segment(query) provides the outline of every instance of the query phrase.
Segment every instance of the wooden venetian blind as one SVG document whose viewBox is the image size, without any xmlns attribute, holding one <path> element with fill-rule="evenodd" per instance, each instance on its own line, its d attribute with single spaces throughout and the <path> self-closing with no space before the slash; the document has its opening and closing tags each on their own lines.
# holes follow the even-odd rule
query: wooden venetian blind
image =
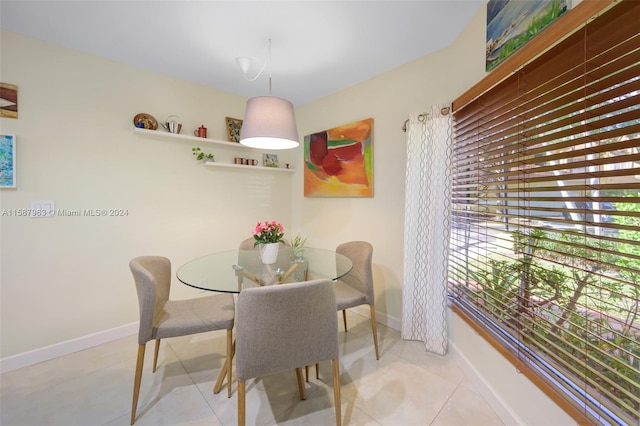
<svg viewBox="0 0 640 426">
<path fill-rule="evenodd" d="M 520 366 L 524 365 L 540 385 L 569 412 L 581 421 L 640 425 L 640 27 L 640 1 L 623 1 L 454 112 L 453 213 L 449 267 L 452 306 Z"/>
</svg>

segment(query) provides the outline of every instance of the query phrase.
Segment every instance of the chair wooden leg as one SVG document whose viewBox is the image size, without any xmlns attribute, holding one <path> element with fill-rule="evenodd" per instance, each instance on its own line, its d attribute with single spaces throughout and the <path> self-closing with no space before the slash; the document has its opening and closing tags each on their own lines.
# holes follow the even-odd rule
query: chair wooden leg
<svg viewBox="0 0 640 426">
<path fill-rule="evenodd" d="M 304 385 L 301 368 L 297 368 L 295 369 L 299 390 L 301 400 L 305 400 L 306 398 L 305 388 Z"/>
<path fill-rule="evenodd" d="M 156 339 L 155 341 L 155 345 L 154 358 L 152 372 L 156 373 L 157 361 L 159 352 L 160 344 L 160 339 Z"/>
<path fill-rule="evenodd" d="M 346 313 L 346 309 L 342 311 L 343 315 L 344 331 L 347 332 L 347 322 Z"/>
<path fill-rule="evenodd" d="M 238 426 L 245 426 L 246 421 L 245 414 L 246 416 L 245 409 L 245 397 L 246 399 L 245 390 L 245 382 L 239 380 L 237 381 L 238 399 Z"/>
<path fill-rule="evenodd" d="M 374 305 L 370 305 L 370 310 L 371 322 L 373 337 L 376 356 L 376 359 L 379 360 L 378 338 L 377 331 L 377 325 L 375 311 L 375 307 Z"/>
<path fill-rule="evenodd" d="M 233 346 L 232 329 L 227 329 L 227 348 L 226 353 L 228 362 L 226 362 L 227 366 L 227 378 L 228 398 L 231 398 L 232 390 L 231 381 L 232 383 L 232 374 L 233 368 L 232 370 L 233 354 Z"/>
<path fill-rule="evenodd" d="M 219 393 L 222 387 L 222 384 L 227 374 L 228 370 L 229 359 L 228 357 L 225 361 L 214 386 L 213 389 L 213 393 L 215 394 Z"/>
<path fill-rule="evenodd" d="M 227 352 L 229 352 L 229 344 L 231 344 L 230 352 L 230 356 L 228 355 L 218 377 L 213 389 L 213 393 L 218 394 L 221 390 L 222 384 L 226 376 L 228 376 L 228 386 L 231 387 L 232 367 L 232 362 L 235 352 L 235 343 L 232 338 L 230 338 L 231 331 L 228 331 Z M 230 398 L 231 394 L 229 389 L 228 394 Z"/>
<path fill-rule="evenodd" d="M 309 380 L 309 365 L 305 366 L 305 379 L 307 383 Z M 319 379 L 319 363 L 316 363 L 315 365 L 316 379 Z"/>
<path fill-rule="evenodd" d="M 340 382 L 340 373 L 339 360 L 337 359 L 332 360 L 333 365 L 334 387 L 334 400 L 336 416 L 336 425 L 341 426 L 341 405 Z"/>
<path fill-rule="evenodd" d="M 132 405 L 131 420 L 130 424 L 133 425 L 135 421 L 139 394 L 140 389 L 142 372 L 143 368 L 144 360 L 145 349 L 146 345 L 141 343 L 138 348 L 138 354 L 135 374 L 134 377 L 134 381 L 133 396 Z"/>
</svg>

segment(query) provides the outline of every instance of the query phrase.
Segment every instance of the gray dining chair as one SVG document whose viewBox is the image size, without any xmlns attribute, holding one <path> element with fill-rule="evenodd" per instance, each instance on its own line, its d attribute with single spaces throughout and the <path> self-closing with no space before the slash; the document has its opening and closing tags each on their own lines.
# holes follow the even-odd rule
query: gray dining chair
<svg viewBox="0 0 640 426">
<path fill-rule="evenodd" d="M 336 296 L 337 310 L 342 312 L 345 333 L 347 330 L 347 326 L 346 309 L 365 304 L 370 305 L 370 313 L 372 330 L 376 359 L 379 360 L 379 355 L 377 329 L 375 310 L 375 298 L 373 284 L 372 259 L 373 248 L 370 243 L 363 241 L 350 241 L 338 245 L 335 252 L 344 255 L 352 261 L 352 268 L 350 272 L 335 282 L 335 292 Z M 305 366 L 305 375 L 307 382 L 309 379 L 309 365 Z M 315 364 L 316 379 L 319 375 L 319 364 Z"/>
<path fill-rule="evenodd" d="M 226 359 L 225 364 L 232 360 L 232 331 L 234 324 L 235 307 L 233 294 L 222 294 L 177 301 L 169 300 L 171 280 L 171 264 L 169 258 L 158 256 L 141 256 L 131 260 L 129 264 L 136 286 L 140 311 L 140 320 L 138 338 L 138 352 L 134 383 L 131 419 L 131 426 L 135 422 L 146 344 L 150 340 L 155 340 L 155 349 L 152 372 L 156 371 L 160 340 L 165 338 L 188 335 L 216 330 L 227 330 Z M 228 395 L 231 396 L 231 380 L 227 380 Z M 229 366 L 227 371 L 231 371 Z"/>
<path fill-rule="evenodd" d="M 371 326 L 372 330 L 376 359 L 379 359 L 378 341 L 375 308 L 375 297 L 373 283 L 372 260 L 373 247 L 370 243 L 363 241 L 350 241 L 337 246 L 336 252 L 349 258 L 352 262 L 353 266 L 350 272 L 336 282 L 335 287 L 337 310 L 342 311 L 343 315 L 344 330 L 347 331 L 347 326 L 346 309 L 366 304 L 370 307 Z"/>
<path fill-rule="evenodd" d="M 239 245 L 239 249 L 242 250 L 253 250 L 254 248 L 254 244 L 256 240 L 252 237 L 249 237 L 242 241 Z"/>
<path fill-rule="evenodd" d="M 325 360 L 333 360 L 333 378 L 336 424 L 341 426 L 340 379 L 338 340 L 338 332 L 334 286 L 330 280 L 313 280 L 297 283 L 249 288 L 244 290 L 238 295 L 237 308 L 235 357 L 238 394 L 238 425 L 244 426 L 246 421 L 245 404 L 246 397 L 245 384 L 249 379 L 295 369 L 301 399 L 306 399 L 301 367 L 314 364 Z"/>
</svg>

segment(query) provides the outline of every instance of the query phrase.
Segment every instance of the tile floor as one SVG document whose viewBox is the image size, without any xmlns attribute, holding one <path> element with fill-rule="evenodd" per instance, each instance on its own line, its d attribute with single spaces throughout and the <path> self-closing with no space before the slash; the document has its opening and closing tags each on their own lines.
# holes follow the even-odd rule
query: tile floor
<svg viewBox="0 0 640 426">
<path fill-rule="evenodd" d="M 379 325 L 381 359 L 376 362 L 368 319 L 349 312 L 349 332 L 339 332 L 343 425 L 499 425 L 503 423 L 472 385 L 451 356 L 441 357 L 425 353 L 422 343 L 401 340 L 398 331 Z M 133 377 L 137 351 L 137 336 L 131 336 L 116 341 L 25 368 L 0 375 L 0 425 L 45 425 L 129 425 Z M 223 362 L 225 331 L 215 332 L 163 340 L 156 373 L 151 372 L 153 344 L 148 342 L 137 416 L 136 425 L 235 425 L 237 421 L 236 390 L 234 383 L 232 397 L 227 399 L 226 388 L 217 395 L 211 391 Z M 331 369 L 330 362 L 321 363 L 319 380 L 311 367 L 306 400 L 299 399 L 294 371 L 261 378 L 247 383 L 247 425 L 335 425 Z"/>
</svg>

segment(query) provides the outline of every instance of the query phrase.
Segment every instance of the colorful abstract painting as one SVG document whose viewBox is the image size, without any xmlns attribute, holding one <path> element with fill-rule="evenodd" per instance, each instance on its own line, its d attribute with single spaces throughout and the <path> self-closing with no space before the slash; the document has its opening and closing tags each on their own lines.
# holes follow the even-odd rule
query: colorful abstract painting
<svg viewBox="0 0 640 426">
<path fill-rule="evenodd" d="M 372 159 L 373 141 L 373 119 L 369 118 L 316 133 L 304 136 L 304 196 L 309 197 L 373 197 L 373 163 Z"/>
<path fill-rule="evenodd" d="M 0 188 L 16 188 L 16 173 L 15 136 L 11 135 L 0 135 Z"/>
<path fill-rule="evenodd" d="M 491 70 L 532 38 L 570 8 L 570 0 L 532 0 L 528 1 L 510 0 L 488 0 L 487 7 L 486 50 L 486 71 Z"/>
</svg>

